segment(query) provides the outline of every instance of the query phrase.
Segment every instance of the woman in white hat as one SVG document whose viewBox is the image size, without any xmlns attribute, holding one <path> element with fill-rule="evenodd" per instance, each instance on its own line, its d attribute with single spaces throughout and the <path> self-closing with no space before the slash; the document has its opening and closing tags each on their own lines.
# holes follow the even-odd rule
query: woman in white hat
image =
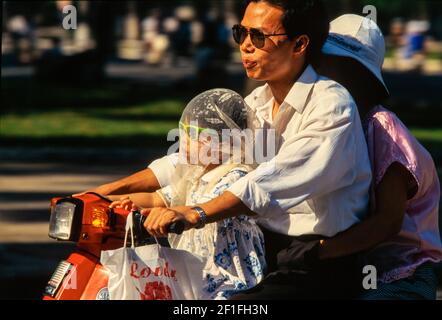
<svg viewBox="0 0 442 320">
<path fill-rule="evenodd" d="M 330 34 L 323 48 L 324 57 L 321 61 L 320 72 L 345 86 L 354 98 L 365 126 L 365 131 L 373 173 L 373 188 L 370 217 L 334 238 L 323 241 L 318 251 L 318 257 L 322 259 L 333 258 L 358 252 L 366 251 L 363 259 L 365 264 L 376 266 L 378 281 L 376 290 L 368 290 L 362 293 L 361 299 L 435 299 L 436 295 L 437 280 L 432 269 L 432 264 L 442 261 L 442 249 L 438 225 L 438 210 L 440 195 L 440 187 L 434 163 L 429 153 L 413 136 L 395 114 L 380 105 L 389 94 L 381 73 L 385 50 L 384 38 L 378 26 L 371 20 L 357 15 L 347 14 L 338 18 L 331 23 Z"/>
</svg>

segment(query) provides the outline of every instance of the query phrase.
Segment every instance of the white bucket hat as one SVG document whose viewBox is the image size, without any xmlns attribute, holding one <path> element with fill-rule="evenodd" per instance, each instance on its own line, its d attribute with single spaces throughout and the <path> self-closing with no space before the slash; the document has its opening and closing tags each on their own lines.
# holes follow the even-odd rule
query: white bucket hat
<svg viewBox="0 0 442 320">
<path fill-rule="evenodd" d="M 326 54 L 347 57 L 355 59 L 367 68 L 382 84 L 385 89 L 387 94 L 389 94 L 388 89 L 383 79 L 381 70 L 384 61 L 385 49 L 385 43 L 383 35 L 377 24 L 370 19 L 365 17 L 353 14 L 346 14 L 337 18 L 330 23 L 330 28 L 329 35 L 322 49 L 322 53 Z"/>
</svg>

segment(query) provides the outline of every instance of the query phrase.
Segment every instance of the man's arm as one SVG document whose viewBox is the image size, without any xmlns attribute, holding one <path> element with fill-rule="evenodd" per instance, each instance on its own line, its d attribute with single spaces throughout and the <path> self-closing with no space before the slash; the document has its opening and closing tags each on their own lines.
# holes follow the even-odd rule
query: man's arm
<svg viewBox="0 0 442 320">
<path fill-rule="evenodd" d="M 203 204 L 199 205 L 207 214 L 207 222 L 210 223 L 236 216 L 242 214 L 252 216 L 257 215 L 249 209 L 240 199 L 229 191 L 226 191 L 218 197 L 217 197 Z"/>
<path fill-rule="evenodd" d="M 163 237 L 167 235 L 167 226 L 172 223 L 180 220 L 184 222 L 186 227 L 186 230 L 195 227 L 198 223 L 200 218 L 197 212 L 193 209 L 193 206 L 178 206 L 180 207 L 166 208 L 160 207 L 143 209 L 142 214 L 147 216 L 147 218 L 144 225 L 150 234 L 156 237 Z M 207 223 L 210 223 L 237 216 L 242 214 L 251 215 L 255 215 L 240 199 L 228 191 L 226 191 L 221 195 L 203 204 L 197 205 L 200 207 L 207 213 Z"/>
<path fill-rule="evenodd" d="M 389 168 L 376 189 L 376 209 L 374 213 L 360 223 L 352 227 L 346 231 L 332 238 L 323 241 L 319 249 L 318 255 L 320 259 L 324 259 L 335 258 L 352 254 L 366 250 L 373 247 L 392 236 L 396 235 L 401 229 L 405 211 L 409 182 L 412 177 L 408 170 L 398 163 L 394 163 Z"/>
<path fill-rule="evenodd" d="M 328 100 L 325 96 L 316 108 L 317 112 L 303 129 L 285 142 L 278 154 L 270 161 L 262 164 L 252 172 L 240 179 L 219 197 L 199 206 L 206 211 L 208 222 L 218 221 L 233 216 L 255 212 L 259 215 L 268 218 L 275 215 L 286 214 L 287 210 L 307 199 L 319 194 L 325 194 L 353 183 L 355 162 L 362 159 L 356 158 L 355 149 L 354 127 L 357 115 L 354 104 L 350 101 L 327 108 Z M 164 236 L 167 225 L 178 220 L 186 221 L 187 228 L 194 227 L 198 221 L 198 214 L 189 207 L 179 207 L 167 209 L 155 210 L 148 210 L 150 213 L 145 225 L 149 232 L 157 236 Z M 367 156 L 367 169 L 369 165 Z M 346 165 L 342 165 L 345 160 Z"/>
<path fill-rule="evenodd" d="M 245 204 L 250 210 L 267 219 L 272 217 L 286 214 L 288 210 L 313 197 L 326 194 L 353 184 L 357 171 L 357 162 L 366 161 L 367 173 L 369 172 L 369 165 L 368 158 L 362 153 L 358 153 L 356 146 L 357 113 L 353 101 L 347 101 L 336 103 L 332 97 L 331 102 L 326 95 L 319 102 L 301 130 L 287 139 L 284 143 L 276 156 L 271 160 L 261 164 L 254 170 L 231 186 L 228 190 Z M 362 132 L 357 140 L 363 139 Z"/>
</svg>

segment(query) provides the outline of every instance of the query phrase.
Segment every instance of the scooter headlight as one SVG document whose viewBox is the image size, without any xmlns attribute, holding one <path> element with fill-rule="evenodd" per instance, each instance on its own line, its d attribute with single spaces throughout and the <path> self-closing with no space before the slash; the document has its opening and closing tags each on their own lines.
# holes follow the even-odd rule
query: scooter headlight
<svg viewBox="0 0 442 320">
<path fill-rule="evenodd" d="M 82 211 L 82 203 L 76 199 L 68 199 L 64 200 L 59 200 L 55 205 L 51 207 L 51 213 L 49 229 L 49 237 L 59 240 L 68 241 L 75 241 L 78 239 L 79 233 L 81 227 Z"/>
</svg>

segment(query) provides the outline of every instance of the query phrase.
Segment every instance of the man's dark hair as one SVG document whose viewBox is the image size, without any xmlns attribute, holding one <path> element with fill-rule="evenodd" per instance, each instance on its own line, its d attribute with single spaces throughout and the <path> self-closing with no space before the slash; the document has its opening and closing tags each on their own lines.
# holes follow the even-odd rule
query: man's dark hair
<svg viewBox="0 0 442 320">
<path fill-rule="evenodd" d="M 284 13 L 282 17 L 282 24 L 290 40 L 301 35 L 306 35 L 309 37 L 310 41 L 307 51 L 307 59 L 308 63 L 314 63 L 320 56 L 321 50 L 329 32 L 329 19 L 325 8 L 321 0 L 248 0 L 247 5 L 252 2 L 265 2 L 271 5 L 279 7 L 283 9 Z"/>
</svg>

